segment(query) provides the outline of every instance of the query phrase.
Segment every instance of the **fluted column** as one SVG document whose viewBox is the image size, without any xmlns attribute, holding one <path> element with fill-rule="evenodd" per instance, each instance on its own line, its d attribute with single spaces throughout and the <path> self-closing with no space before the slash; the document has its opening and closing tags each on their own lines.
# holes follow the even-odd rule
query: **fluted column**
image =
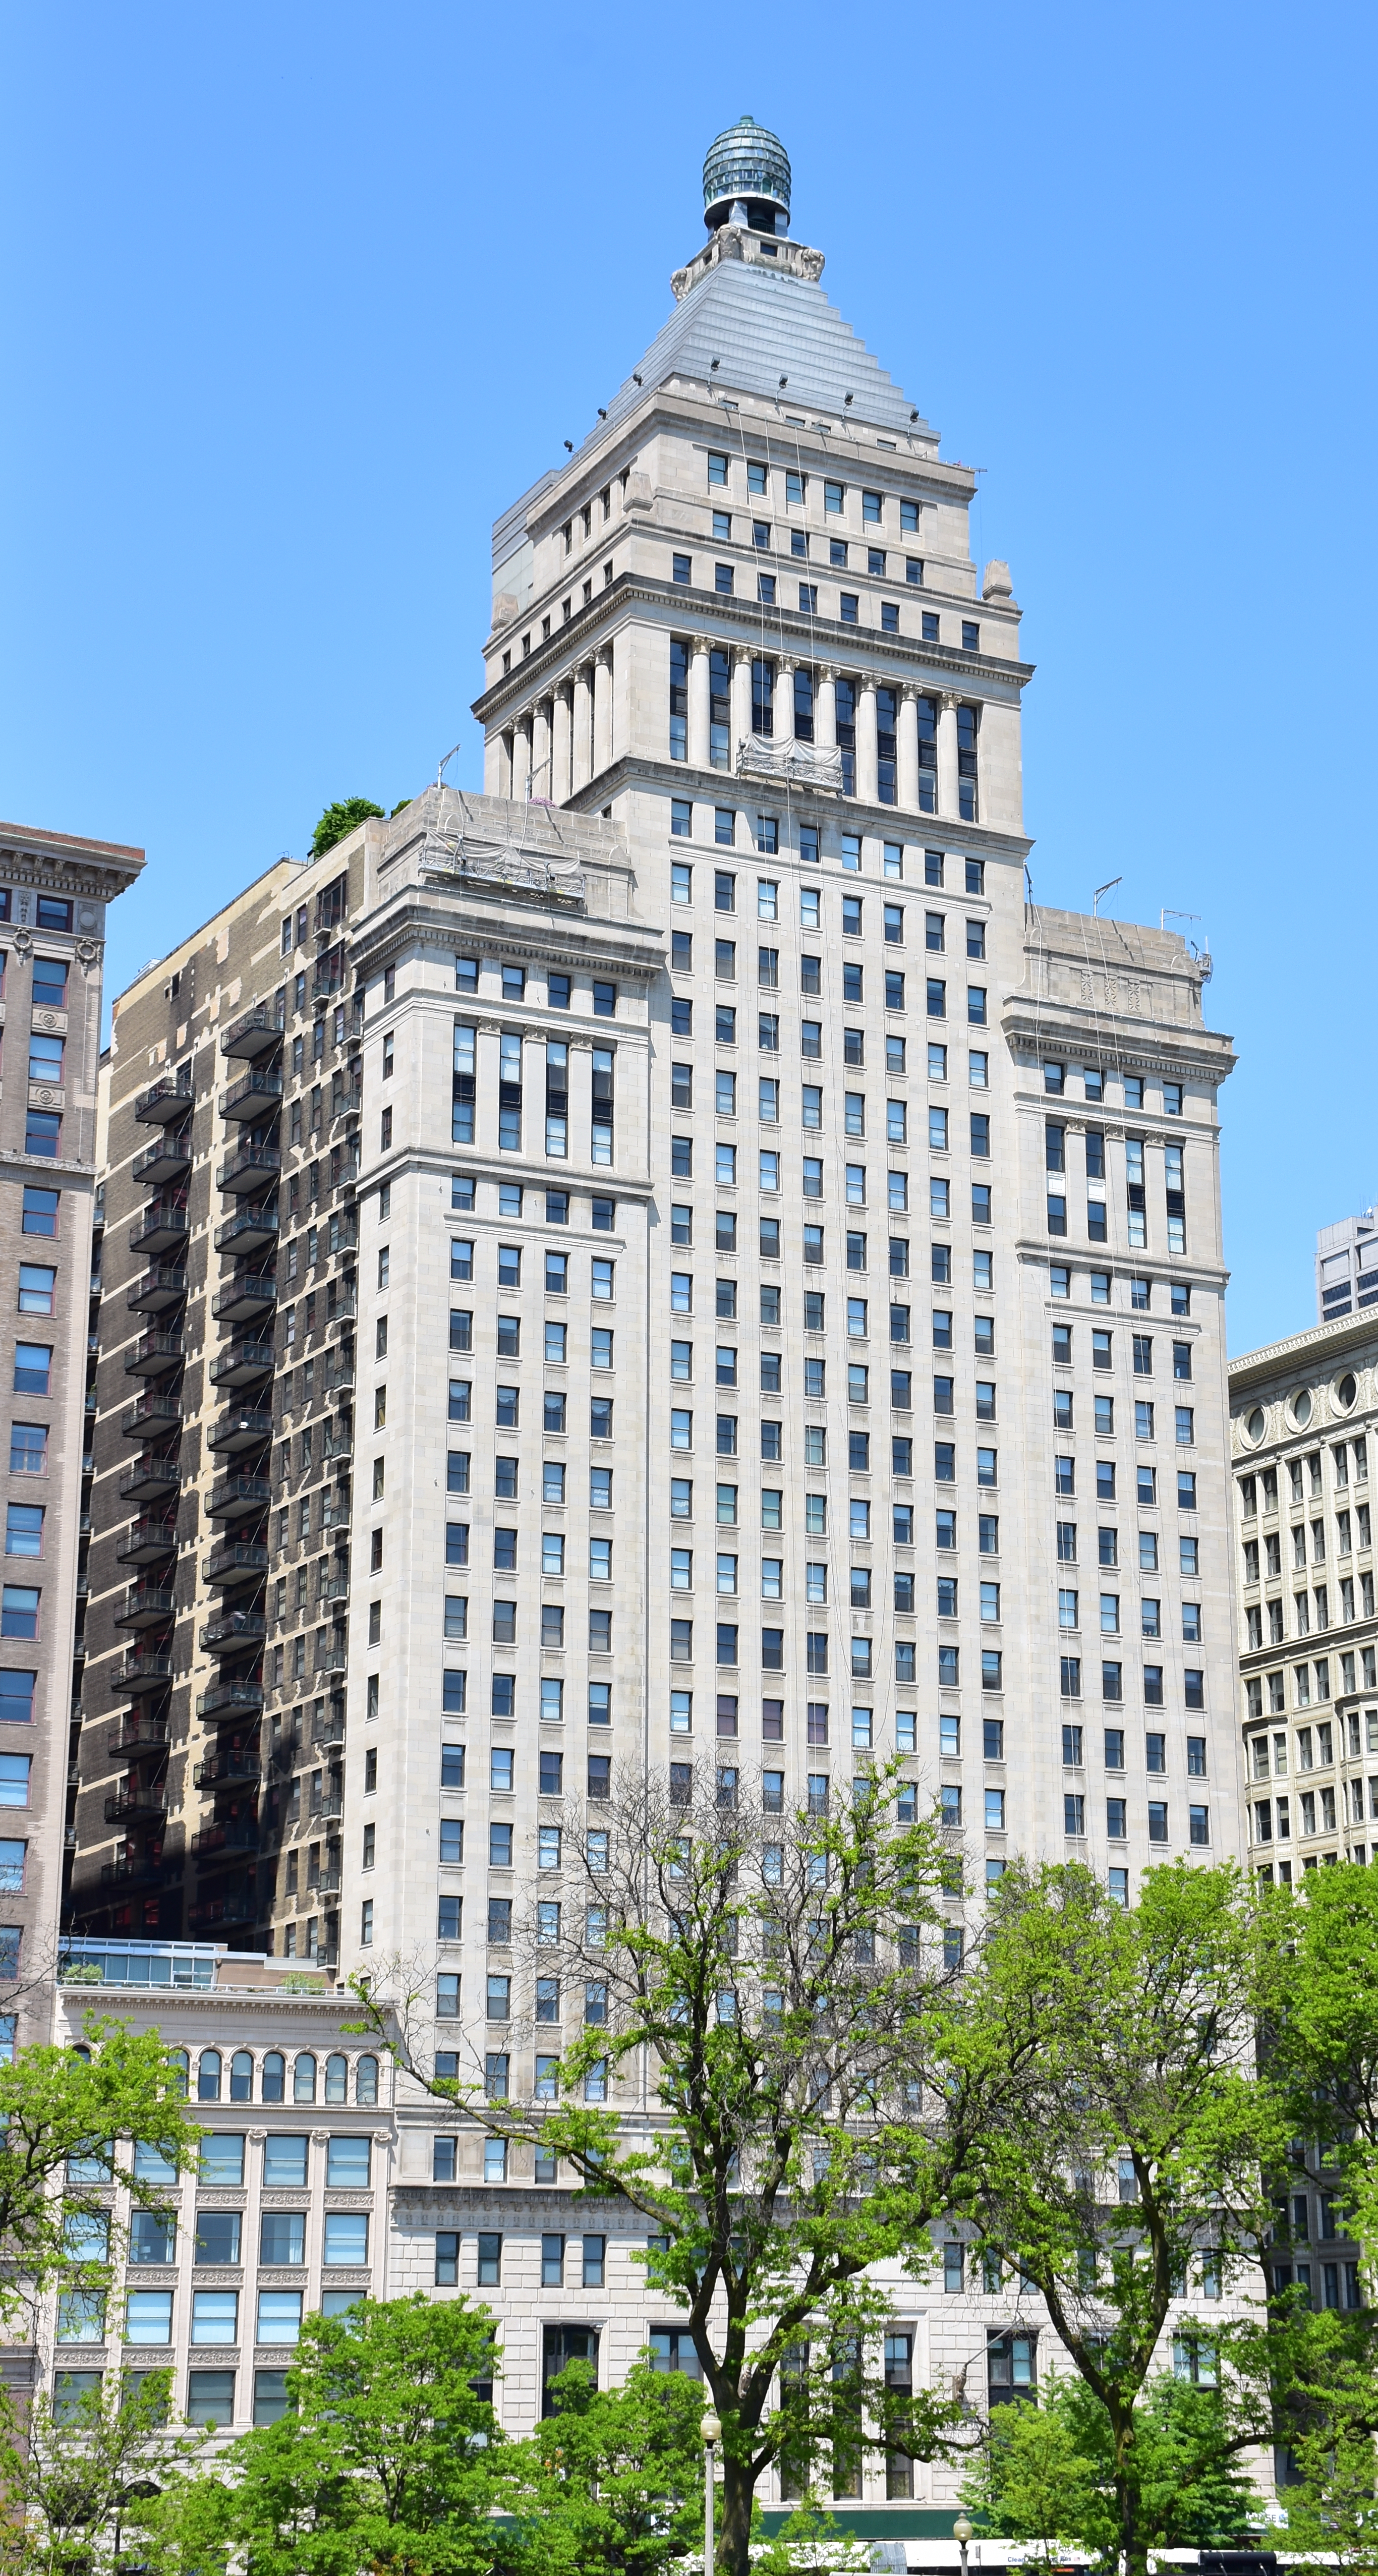
<svg viewBox="0 0 1378 2576">
<path fill-rule="evenodd" d="M 612 659 L 609 647 L 599 649 L 594 666 L 594 719 L 593 776 L 601 775 L 610 765 L 612 754 Z"/>
<path fill-rule="evenodd" d="M 820 748 L 833 749 L 837 748 L 836 717 L 836 680 L 838 675 L 835 666 L 821 665 L 816 667 L 814 714 L 815 742 Z"/>
<path fill-rule="evenodd" d="M 552 793 L 550 764 L 551 742 L 551 728 L 548 700 L 537 701 L 532 713 L 532 778 L 531 793 L 534 798 L 548 801 Z"/>
<path fill-rule="evenodd" d="M 738 645 L 732 651 L 731 684 L 731 706 L 732 714 L 729 765 L 734 772 L 739 744 L 750 740 L 752 730 L 751 647 Z"/>
<path fill-rule="evenodd" d="M 508 738 L 499 731 L 486 737 L 484 757 L 484 794 L 505 798 L 510 793 L 510 744 Z"/>
<path fill-rule="evenodd" d="M 898 714 L 897 772 L 897 802 L 901 810 L 917 812 L 919 808 L 919 788 L 917 702 L 918 690 L 914 684 L 905 684 L 901 687 Z"/>
<path fill-rule="evenodd" d="M 944 820 L 958 820 L 958 793 L 957 696 L 952 693 L 944 693 L 939 700 L 937 743 L 938 813 Z"/>
<path fill-rule="evenodd" d="M 573 683 L 572 723 L 571 792 L 576 793 L 587 784 L 591 773 L 591 710 L 592 676 L 591 664 L 583 664 L 575 671 Z"/>
<path fill-rule="evenodd" d="M 863 675 L 859 683 L 857 703 L 857 796 L 862 802 L 876 803 L 878 795 L 876 684 L 873 678 Z"/>
<path fill-rule="evenodd" d="M 560 805 L 566 802 L 571 790 L 571 700 L 570 683 L 566 680 L 559 685 L 553 699 L 552 759 L 552 800 Z"/>
<path fill-rule="evenodd" d="M 529 711 L 517 718 L 514 728 L 511 794 L 513 801 L 522 802 L 528 800 L 531 790 L 532 748 L 532 719 Z"/>
<path fill-rule="evenodd" d="M 693 767 L 706 770 L 710 764 L 710 657 L 713 639 L 705 634 L 692 637 L 688 687 L 688 762 Z"/>
</svg>

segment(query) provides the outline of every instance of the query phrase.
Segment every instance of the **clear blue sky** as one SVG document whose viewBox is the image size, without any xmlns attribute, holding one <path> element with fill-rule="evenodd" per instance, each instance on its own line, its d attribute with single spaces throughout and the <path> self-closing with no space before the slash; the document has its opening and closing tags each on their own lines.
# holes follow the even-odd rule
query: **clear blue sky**
<svg viewBox="0 0 1378 2576">
<path fill-rule="evenodd" d="M 0 15 L 4 95 L 0 813 L 147 846 L 144 883 L 113 915 L 110 977 L 116 987 L 282 851 L 304 852 L 323 803 L 361 792 L 388 806 L 420 787 L 458 736 L 457 780 L 478 780 L 477 646 L 486 628 L 489 520 L 587 427 L 669 310 L 668 275 L 702 237 L 698 171 L 708 139 L 745 109 L 781 132 L 795 167 L 795 234 L 826 250 L 828 290 L 958 457 L 985 468 L 974 543 L 1010 560 L 1037 677 L 1025 701 L 1026 810 L 1038 897 L 1081 907 L 1099 880 L 1124 874 L 1113 909 L 1152 922 L 1165 904 L 1201 914 L 1217 966 L 1207 1002 L 1242 1056 L 1224 1095 L 1224 1170 L 1234 1349 L 1310 1324 L 1313 1229 L 1376 1196 L 1371 801 L 1374 600 L 1370 136 L 1375 24 L 1371 8 L 1189 5 L 845 9 L 472 8 L 311 0 L 13 6 Z"/>
</svg>

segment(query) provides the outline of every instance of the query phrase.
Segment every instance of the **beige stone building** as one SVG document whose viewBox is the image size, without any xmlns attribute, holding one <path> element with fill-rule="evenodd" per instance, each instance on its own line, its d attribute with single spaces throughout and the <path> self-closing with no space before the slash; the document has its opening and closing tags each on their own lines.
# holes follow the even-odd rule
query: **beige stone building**
<svg viewBox="0 0 1378 2576">
<path fill-rule="evenodd" d="M 897 1757 L 916 1805 L 938 1797 L 966 1873 L 954 1925 L 1016 1852 L 1083 1859 L 1127 1898 L 1152 1860 L 1240 1852 L 1216 1094 L 1233 1056 L 1203 1015 L 1209 963 L 1172 934 L 1029 904 L 1020 780 L 1020 620 L 1004 565 L 972 563 L 966 519 L 975 484 L 827 301 L 822 254 L 795 244 L 767 136 L 769 190 L 708 194 L 709 242 L 674 278 L 675 312 L 581 448 L 498 521 L 483 696 L 486 794 L 435 788 L 297 877 L 275 870 L 123 998 L 117 1023 L 108 1224 L 174 1273 L 168 1411 L 116 1435 L 128 1348 L 103 1338 L 98 1531 L 78 1917 L 104 1933 L 197 1929 L 346 1971 L 400 1953 L 434 1976 L 434 2061 L 537 2092 L 575 2001 L 527 1993 L 523 1930 L 572 1896 L 564 1839 L 629 1765 L 668 1791 L 816 1807 L 850 1798 L 854 1772 Z M 528 2421 L 548 2375 L 580 2348 L 615 2375 L 649 2334 L 671 2367 L 688 2352 L 681 2321 L 645 2295 L 624 2219 L 424 2106 L 399 2150 L 389 2280 L 490 2296 L 502 2317 L 509 2421 Z M 958 2230 L 928 2288 L 896 2280 L 895 2366 L 1005 2393 L 1038 2371 L 1039 2314 L 973 2277 Z M 182 1219 L 154 1251 L 133 1158 L 163 1104 L 180 1150 L 165 1178 Z M 941 2477 L 869 2468 L 863 2502 L 937 2511 Z M 148 1580 L 153 1644 L 116 1646 Z M 132 1549 L 157 1550 L 119 1609 Z"/>
<path fill-rule="evenodd" d="M 1345 1860 L 1370 1861 L 1378 1844 L 1378 1618 L 1375 1606 L 1370 1470 L 1378 1424 L 1378 1318 L 1365 1315 L 1319 1326 L 1235 1360 L 1229 1370 L 1240 1635 L 1240 1685 L 1247 1779 L 1249 1853 L 1262 1875 L 1289 1883 L 1304 1870 Z"/>
</svg>

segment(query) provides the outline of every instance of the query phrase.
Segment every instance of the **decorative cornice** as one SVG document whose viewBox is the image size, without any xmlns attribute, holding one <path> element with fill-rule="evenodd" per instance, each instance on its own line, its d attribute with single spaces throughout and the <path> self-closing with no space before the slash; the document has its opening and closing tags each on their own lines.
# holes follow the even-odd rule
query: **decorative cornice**
<svg viewBox="0 0 1378 2576">
<path fill-rule="evenodd" d="M 471 712 L 487 731 L 512 701 L 525 701 L 536 683 L 545 690 L 557 669 L 562 677 L 577 628 L 583 627 L 574 662 L 588 658 L 591 636 L 618 622 L 632 602 L 677 610 L 687 626 L 710 617 L 715 629 L 741 629 L 748 648 L 760 652 L 762 621 L 768 619 L 771 643 L 801 647 L 794 659 L 812 662 L 842 654 L 841 668 L 861 668 L 860 655 L 879 660 L 883 673 L 895 663 L 939 677 L 1022 689 L 1034 675 L 1034 664 L 960 653 L 815 616 L 810 618 L 781 606 L 765 611 L 760 605 L 624 572 L 571 620 L 471 703 Z M 972 687 L 965 694 L 984 703 L 992 690 Z M 732 644 L 735 636 L 718 632 L 714 640 Z"/>
<path fill-rule="evenodd" d="M 394 909 L 377 913 L 351 943 L 351 960 L 372 973 L 384 958 L 420 937 L 422 945 L 453 949 L 457 933 L 477 940 L 491 927 L 492 953 L 536 959 L 557 955 L 562 963 L 572 960 L 613 964 L 626 976 L 650 984 L 668 962 L 662 945 L 664 933 L 650 925 L 614 924 L 599 916 L 576 911 L 547 912 L 539 902 L 514 901 L 510 910 L 486 888 L 482 894 L 457 884 L 442 891 L 463 897 L 465 907 L 460 915 L 439 914 L 431 907 L 439 888 L 398 887 Z M 466 998 L 450 993 L 442 997 L 449 1006 Z M 549 1024 L 542 1022 L 542 1034 L 552 1034 Z"/>
<path fill-rule="evenodd" d="M 808 817 L 844 816 L 850 826 L 883 839 L 905 839 L 1022 863 L 1034 845 L 1031 839 L 1002 830 L 889 805 L 869 804 L 857 797 L 840 797 L 832 791 L 810 790 L 797 781 L 790 784 L 789 795 L 794 810 Z M 722 790 L 734 774 L 712 769 L 703 770 L 634 752 L 626 753 L 572 794 L 561 810 L 577 813 L 600 807 L 625 786 L 649 781 L 683 794 L 687 784 L 696 783 L 705 796 L 721 802 Z"/>
<path fill-rule="evenodd" d="M 1270 1378 L 1299 1374 L 1289 1365 L 1292 1361 L 1319 1362 L 1331 1357 L 1350 1356 L 1368 1342 L 1378 1343 L 1378 1309 L 1330 1323 L 1324 1323 L 1229 1362 L 1227 1376 L 1232 1398 L 1236 1390 L 1255 1389 Z M 1287 1436 L 1301 1445 L 1308 1436 L 1299 1430 Z M 1307 1426 L 1313 1442 L 1315 1426 Z"/>
</svg>

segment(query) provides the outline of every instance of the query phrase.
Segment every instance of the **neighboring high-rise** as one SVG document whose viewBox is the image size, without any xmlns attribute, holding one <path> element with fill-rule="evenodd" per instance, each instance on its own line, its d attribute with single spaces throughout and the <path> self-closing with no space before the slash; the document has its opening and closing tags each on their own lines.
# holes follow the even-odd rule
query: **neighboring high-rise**
<svg viewBox="0 0 1378 2576">
<path fill-rule="evenodd" d="M 5 1079 L 0 1118 L 0 1274 L 11 1321 L 5 1354 L 8 1471 L 0 1645 L 0 2013 L 7 1983 L 19 1979 L 20 2011 L 0 2018 L 0 2044 L 48 2036 L 51 1970 L 60 1912 L 74 1685 L 84 1643 L 74 1624 L 85 1593 L 89 1458 L 88 1339 L 90 1301 L 99 1260 L 96 1218 L 96 1113 L 106 909 L 143 867 L 142 849 L 0 823 L 0 988 L 3 992 Z"/>
<path fill-rule="evenodd" d="M 237 1946 L 335 1956 L 350 1525 L 360 1002 L 350 995 L 345 939 L 362 883 L 363 831 L 346 854 L 275 866 L 116 1000 L 111 1048 L 91 1568 L 71 1919 L 79 1931 L 120 1936 L 213 1931 Z M 295 1683 L 286 1725 L 273 1672 Z M 279 1277 L 298 1292 L 278 1325 Z"/>
<path fill-rule="evenodd" d="M 677 310 L 582 447 L 499 520 L 484 694 L 485 796 L 435 788 L 297 877 L 276 869 L 120 1003 L 107 1221 L 135 1228 L 136 1320 L 104 1371 L 81 1914 L 89 1928 L 171 1930 L 172 1868 L 194 1896 L 184 1924 L 354 1967 L 397 1953 L 435 1963 L 435 2056 L 528 2095 L 551 2077 L 571 1996 L 527 1994 L 526 1927 L 559 1918 L 566 1830 L 634 1765 L 680 1796 L 821 1807 L 892 1756 L 967 1853 L 967 1907 L 1015 1852 L 1082 1858 L 1125 1897 L 1152 1860 L 1240 1849 L 1216 1094 L 1234 1059 L 1203 1019 L 1204 966 L 1175 935 L 1025 903 L 1018 619 L 1006 567 L 972 565 L 966 517 L 975 486 L 824 296 L 821 256 L 788 236 L 789 167 L 774 139 L 744 124 L 709 154 L 706 245 L 673 280 Z M 689 2353 L 684 2321 L 646 2293 L 626 2215 L 572 2208 L 562 2180 L 438 2117 L 401 2140 L 396 2280 L 477 2289 L 502 2314 L 507 2418 L 517 2422 L 570 2351 Z M 937 2294 L 897 2284 L 896 2369 L 980 2368 L 997 2396 L 1037 2375 L 1037 2305 L 972 2281 L 956 2259 Z M 114 1406 L 144 1333 L 162 1377 L 123 1439 Z M 165 1116 L 168 1158 L 140 1195 L 136 1144 Z M 114 1613 L 149 1623 L 148 1642 L 117 1650 Z M 871 2495 L 933 2481 L 896 2460 Z"/>
<path fill-rule="evenodd" d="M 1318 1230 L 1316 1241 L 1316 1279 L 1317 1321 L 1322 1324 L 1340 1321 L 1360 1309 L 1378 1306 L 1378 1208 L 1369 1207 L 1356 1216 Z"/>
</svg>

